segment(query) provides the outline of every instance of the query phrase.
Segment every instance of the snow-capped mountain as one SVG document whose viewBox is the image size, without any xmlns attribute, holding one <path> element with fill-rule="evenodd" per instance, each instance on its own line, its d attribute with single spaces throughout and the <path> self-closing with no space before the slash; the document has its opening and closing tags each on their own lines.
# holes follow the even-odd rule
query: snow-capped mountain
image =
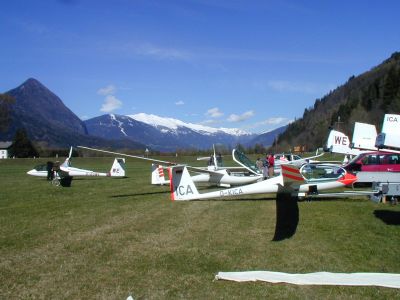
<svg viewBox="0 0 400 300">
<path fill-rule="evenodd" d="M 18 87 L 6 92 L 15 99 L 15 103 L 10 107 L 8 127 L 6 131 L 0 131 L 0 139 L 11 140 L 18 128 L 25 128 L 30 139 L 48 147 L 68 147 L 72 145 L 83 145 L 95 147 L 106 147 L 140 149 L 147 147 L 154 150 L 167 151 L 192 148 L 199 149 L 210 149 L 213 144 L 221 144 L 227 147 L 234 147 L 239 143 L 243 145 L 253 145 L 257 135 L 251 134 L 239 129 L 229 128 L 216 128 L 198 124 L 188 123 L 172 118 L 165 118 L 150 114 L 142 113 L 128 116 L 109 114 L 82 121 L 69 109 L 65 106 L 62 100 L 37 80 L 30 78 Z M 272 133 L 263 137 L 263 145 L 268 146 L 276 135 Z"/>
<path fill-rule="evenodd" d="M 235 136 L 247 136 L 252 134 L 236 128 L 217 128 L 206 126 L 200 124 L 186 123 L 180 120 L 172 118 L 161 117 L 153 114 L 139 113 L 140 114 L 128 115 L 128 117 L 136 120 L 150 125 L 161 130 L 172 132 L 176 132 L 179 127 L 185 127 L 190 129 L 198 133 L 206 135 L 211 135 L 220 133 L 224 133 Z"/>
<path fill-rule="evenodd" d="M 172 118 L 165 118 L 154 115 L 141 113 L 141 114 L 127 116 L 111 114 L 104 115 L 84 121 L 89 134 L 109 139 L 113 139 L 128 138 L 132 140 L 146 145 L 154 150 L 167 151 L 174 151 L 181 148 L 188 148 L 207 149 L 211 148 L 213 144 L 220 143 L 225 145 L 234 147 L 237 143 L 246 144 L 256 136 L 238 129 L 220 128 L 215 128 L 197 124 L 188 123 Z"/>
</svg>

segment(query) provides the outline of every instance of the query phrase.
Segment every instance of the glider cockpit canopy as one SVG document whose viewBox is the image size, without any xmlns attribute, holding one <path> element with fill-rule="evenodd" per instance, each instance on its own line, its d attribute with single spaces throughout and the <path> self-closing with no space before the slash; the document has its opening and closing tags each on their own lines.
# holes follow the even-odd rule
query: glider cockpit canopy
<svg viewBox="0 0 400 300">
<path fill-rule="evenodd" d="M 245 154 L 236 149 L 233 149 L 232 154 L 233 160 L 239 164 L 240 165 L 244 167 L 252 173 L 256 175 L 258 175 L 262 174 L 261 170 L 257 167 L 255 163 L 248 158 Z"/>
<path fill-rule="evenodd" d="M 324 164 L 319 163 L 317 164 L 305 164 L 300 168 L 300 172 L 302 176 L 303 176 L 307 183 L 321 182 L 331 180 L 338 180 L 345 176 L 346 172 L 343 168 L 337 165 L 333 164 Z"/>
</svg>

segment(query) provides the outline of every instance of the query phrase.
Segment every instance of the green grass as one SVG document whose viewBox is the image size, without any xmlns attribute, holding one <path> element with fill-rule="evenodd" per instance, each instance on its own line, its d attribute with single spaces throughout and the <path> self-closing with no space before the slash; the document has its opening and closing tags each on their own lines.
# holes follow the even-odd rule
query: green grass
<svg viewBox="0 0 400 300">
<path fill-rule="evenodd" d="M 137 299 L 255 299 L 260 298 L 323 299 L 395 299 L 398 295 L 398 290 L 388 288 L 327 286 L 298 286 L 285 284 L 253 283 L 237 283 L 213 280 L 218 271 L 264 270 L 301 273 L 322 271 L 339 272 L 400 272 L 400 207 L 374 203 L 364 199 L 346 199 L 299 202 L 300 218 L 296 233 L 290 238 L 278 242 L 272 241 L 275 232 L 276 204 L 271 195 L 244 196 L 245 200 L 174 202 L 169 201 L 169 187 L 155 187 L 150 185 L 150 164 L 128 158 L 126 179 L 89 178 L 74 179 L 70 188 L 54 187 L 44 179 L 27 176 L 25 172 L 46 159 L 0 160 L 0 299 L 125 299 L 130 293 Z M 109 158 L 77 158 L 72 161 L 75 166 L 100 171 L 108 170 L 113 159 Z M 203 165 L 191 157 L 178 157 L 181 161 Z M 398 225 L 389 225 L 390 221 Z"/>
</svg>

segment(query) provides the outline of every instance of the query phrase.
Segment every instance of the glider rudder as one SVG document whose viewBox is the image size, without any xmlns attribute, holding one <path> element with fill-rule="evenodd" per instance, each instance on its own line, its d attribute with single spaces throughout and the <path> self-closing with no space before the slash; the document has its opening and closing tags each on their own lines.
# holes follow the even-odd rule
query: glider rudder
<svg viewBox="0 0 400 300">
<path fill-rule="evenodd" d="M 111 168 L 110 173 L 111 177 L 125 177 L 125 159 L 123 158 L 115 158 L 115 159 Z"/>
<path fill-rule="evenodd" d="M 165 178 L 163 167 L 162 165 L 157 165 L 159 164 L 152 163 L 151 183 L 153 185 L 162 185 L 166 183 Z"/>
<path fill-rule="evenodd" d="M 171 199 L 172 201 L 177 200 L 186 200 L 195 199 L 197 194 L 199 194 L 187 169 L 185 166 L 174 166 L 169 168 L 170 183 Z"/>
</svg>

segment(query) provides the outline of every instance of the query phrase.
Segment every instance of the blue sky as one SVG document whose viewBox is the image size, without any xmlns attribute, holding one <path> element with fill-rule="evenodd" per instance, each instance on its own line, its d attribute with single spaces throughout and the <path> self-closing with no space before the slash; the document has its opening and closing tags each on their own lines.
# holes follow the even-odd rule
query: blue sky
<svg viewBox="0 0 400 300">
<path fill-rule="evenodd" d="M 400 51 L 400 1 L 277 1 L 147 0 L 115 0 L 111 1 L 89 0 L 30 0 L 2 1 L 0 13 L 0 34 L 1 38 L 0 57 L 0 91 L 4 92 L 17 86 L 30 77 L 36 78 L 61 98 L 66 105 L 83 120 L 107 113 L 125 114 L 148 113 L 216 127 L 232 127 L 258 133 L 276 128 L 302 116 L 304 110 L 337 86 L 346 82 L 349 77 L 367 71 L 389 57 L 394 51 Z"/>
</svg>

